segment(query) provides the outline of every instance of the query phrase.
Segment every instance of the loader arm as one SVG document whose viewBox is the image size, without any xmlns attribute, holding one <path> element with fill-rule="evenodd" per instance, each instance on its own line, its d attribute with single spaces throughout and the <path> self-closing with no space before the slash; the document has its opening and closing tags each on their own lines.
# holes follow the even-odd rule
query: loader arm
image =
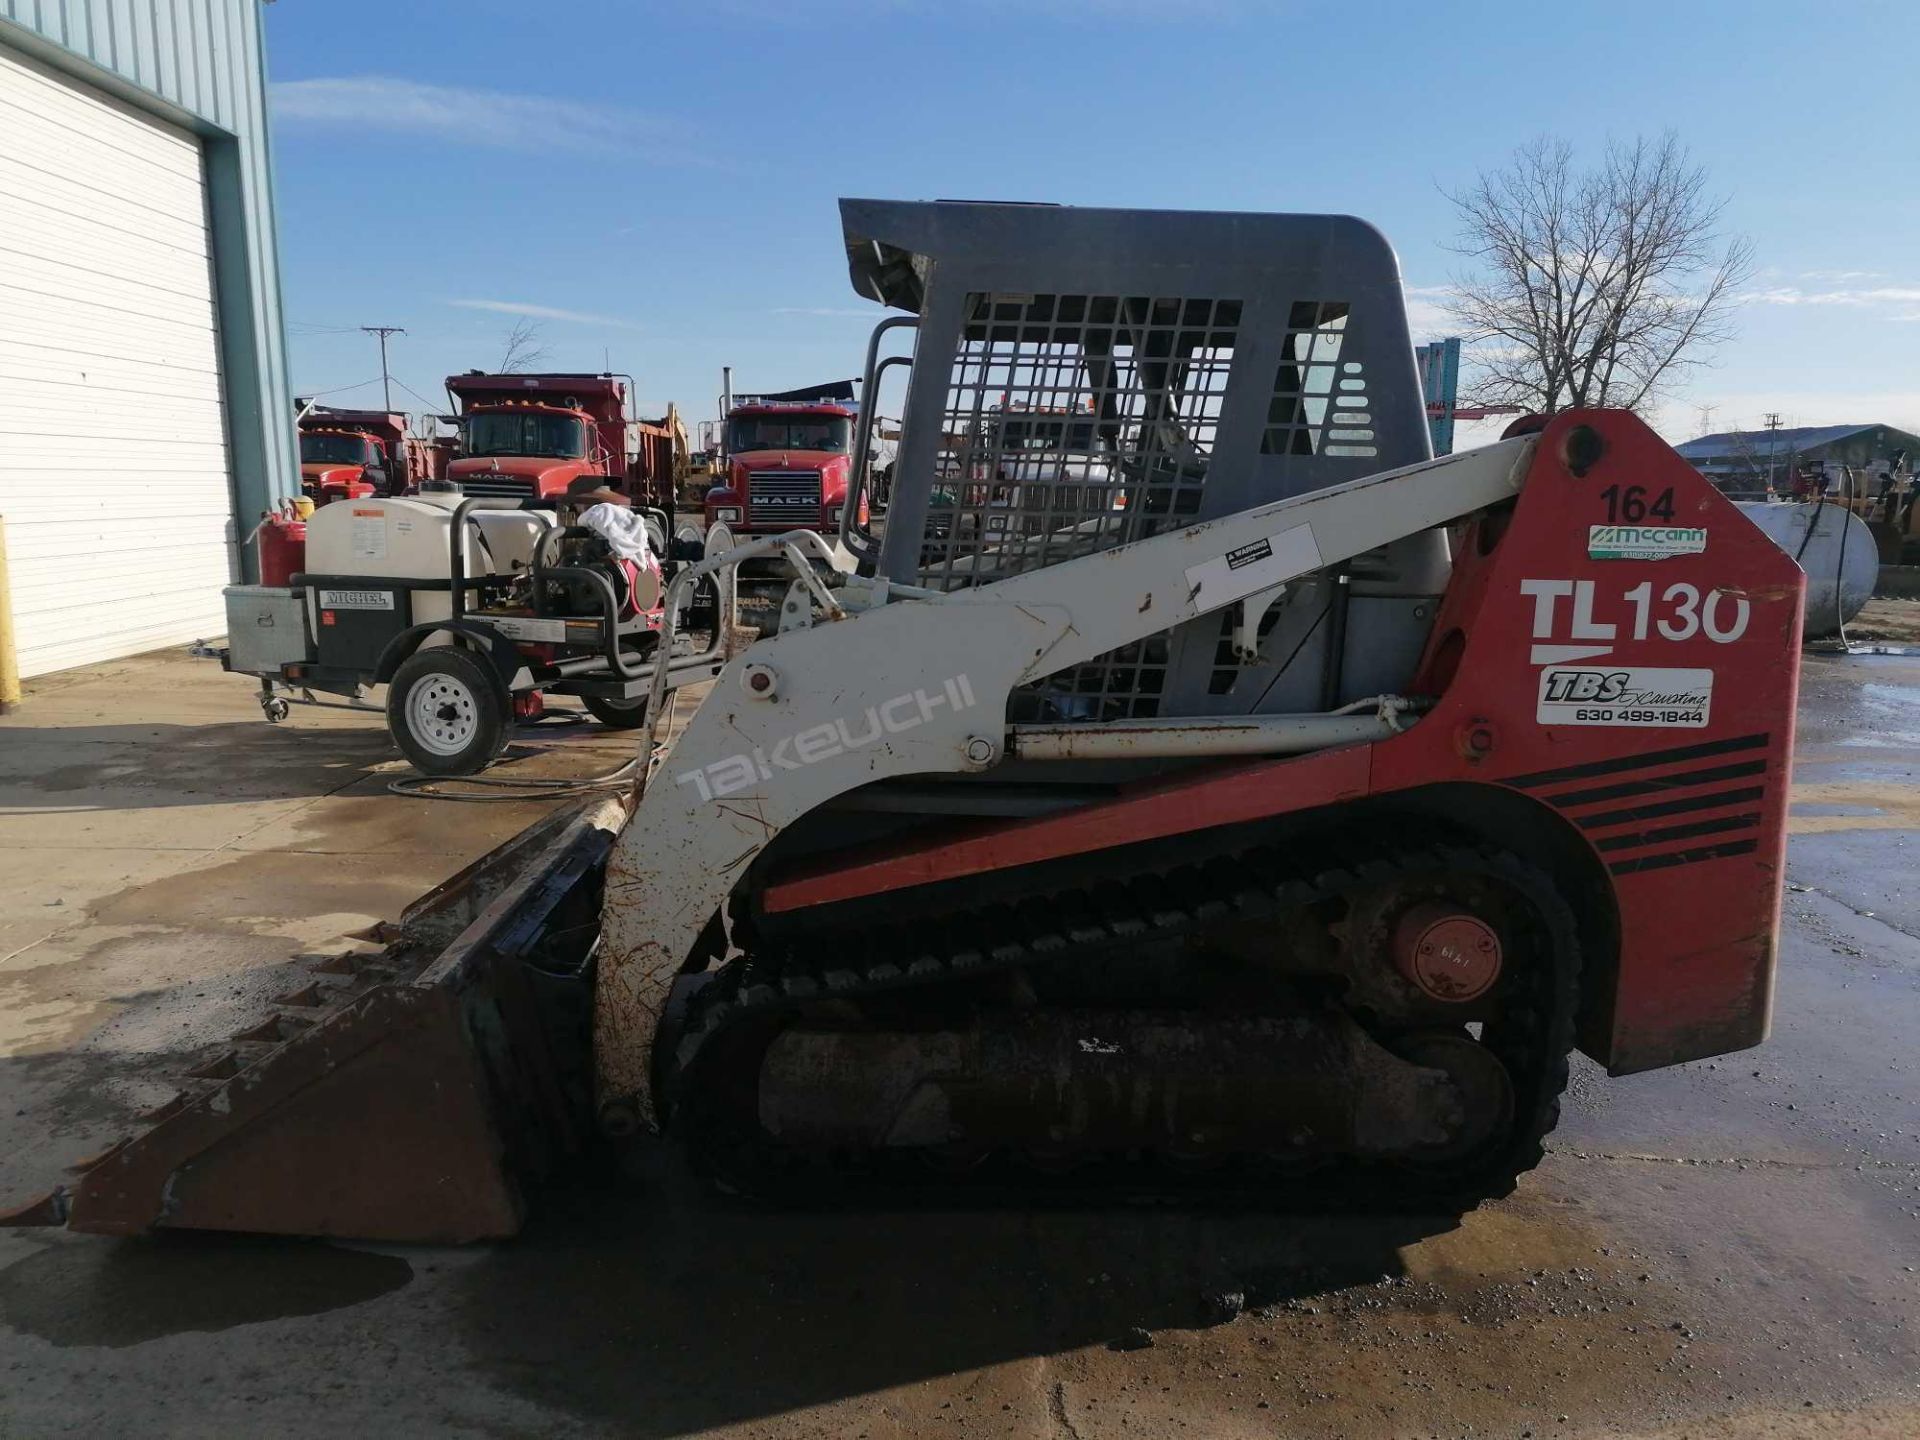
<svg viewBox="0 0 1920 1440">
<path fill-rule="evenodd" d="M 657 1129 L 661 1119 L 651 1083 L 654 1043 L 674 980 L 694 963 L 699 940 L 747 869 L 782 830 L 832 798 L 888 777 L 989 770 L 1007 754 L 1006 704 L 1014 688 L 1412 535 L 1441 526 L 1517 496 L 1538 442 L 1529 435 L 1284 500 L 952 595 L 904 600 L 761 640 L 730 663 L 671 751 L 656 761 L 610 860 L 594 1013 L 597 1101 L 602 1125 L 614 1130 Z"/>
</svg>

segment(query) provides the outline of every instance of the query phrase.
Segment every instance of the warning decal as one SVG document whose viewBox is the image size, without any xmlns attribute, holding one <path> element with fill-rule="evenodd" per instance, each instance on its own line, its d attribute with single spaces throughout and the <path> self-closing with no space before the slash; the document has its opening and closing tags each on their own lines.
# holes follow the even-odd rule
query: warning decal
<svg viewBox="0 0 1920 1440">
<path fill-rule="evenodd" d="M 1321 568 L 1320 552 L 1309 525 L 1301 524 L 1249 543 L 1185 570 L 1190 597 L 1197 608 L 1204 611 L 1244 597 Z"/>
<path fill-rule="evenodd" d="M 539 619 L 523 617 L 495 616 L 488 618 L 487 623 L 504 635 L 516 640 L 555 643 L 564 643 L 567 638 L 566 622 L 562 619 Z"/>
<path fill-rule="evenodd" d="M 1270 558 L 1273 552 L 1271 540 L 1263 539 L 1227 553 L 1225 558 L 1230 571 L 1237 571 L 1250 564 Z"/>
<path fill-rule="evenodd" d="M 355 508 L 352 512 L 350 531 L 351 554 L 357 559 L 383 560 L 387 554 L 385 510 L 376 508 Z"/>
</svg>

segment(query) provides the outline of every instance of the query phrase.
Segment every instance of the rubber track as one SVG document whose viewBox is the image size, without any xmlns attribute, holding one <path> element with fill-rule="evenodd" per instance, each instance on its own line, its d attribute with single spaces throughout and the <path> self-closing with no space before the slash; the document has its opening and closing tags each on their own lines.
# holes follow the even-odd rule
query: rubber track
<svg viewBox="0 0 1920 1440">
<path fill-rule="evenodd" d="M 1515 1119 L 1508 1143 L 1464 1172 L 1385 1162 L 1337 1161 L 1280 1197 L 1271 1176 L 1256 1177 L 1262 1204 L 1398 1206 L 1409 1200 L 1467 1207 L 1511 1192 L 1519 1176 L 1540 1162 L 1545 1138 L 1556 1125 L 1573 1042 L 1579 962 L 1575 920 L 1547 877 L 1507 850 L 1442 844 L 1301 874 L 1278 849 L 1263 848 L 1176 869 L 981 909 L 914 925 L 815 936 L 729 961 L 693 997 L 661 1080 L 668 1103 L 687 1102 L 673 1122 L 699 1155 L 703 1056 L 731 1028 L 822 1001 L 906 992 L 1160 941 L 1199 938 L 1215 923 L 1294 919 L 1314 904 L 1349 901 L 1384 884 L 1449 872 L 1493 880 L 1514 892 L 1529 906 L 1550 944 L 1547 974 L 1535 976 L 1524 1004 L 1510 1000 L 1502 1018 L 1533 1036 L 1533 1084 L 1515 1074 Z M 1189 1191 L 1194 1187 L 1185 1181 L 1147 1189 Z"/>
</svg>

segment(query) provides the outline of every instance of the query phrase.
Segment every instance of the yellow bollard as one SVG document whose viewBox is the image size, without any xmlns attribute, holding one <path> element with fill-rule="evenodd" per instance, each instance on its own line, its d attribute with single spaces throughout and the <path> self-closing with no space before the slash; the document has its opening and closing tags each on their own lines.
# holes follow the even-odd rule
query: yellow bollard
<svg viewBox="0 0 1920 1440">
<path fill-rule="evenodd" d="M 11 713 L 21 701 L 21 692 L 9 587 L 4 516 L 0 516 L 0 715 Z"/>
</svg>

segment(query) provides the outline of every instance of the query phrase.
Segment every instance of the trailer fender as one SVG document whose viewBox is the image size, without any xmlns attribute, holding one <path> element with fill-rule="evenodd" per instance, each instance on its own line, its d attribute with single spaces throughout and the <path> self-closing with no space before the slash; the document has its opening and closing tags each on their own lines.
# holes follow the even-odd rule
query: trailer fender
<svg viewBox="0 0 1920 1440">
<path fill-rule="evenodd" d="M 525 663 L 511 640 L 487 626 L 461 619 L 447 619 L 415 625 L 395 636 L 381 653 L 373 676 L 375 683 L 388 684 L 400 665 L 424 645 L 431 635 L 447 631 L 458 637 L 455 642 L 486 657 L 498 685 L 497 696 L 503 707 L 510 708 L 513 680 Z"/>
</svg>

